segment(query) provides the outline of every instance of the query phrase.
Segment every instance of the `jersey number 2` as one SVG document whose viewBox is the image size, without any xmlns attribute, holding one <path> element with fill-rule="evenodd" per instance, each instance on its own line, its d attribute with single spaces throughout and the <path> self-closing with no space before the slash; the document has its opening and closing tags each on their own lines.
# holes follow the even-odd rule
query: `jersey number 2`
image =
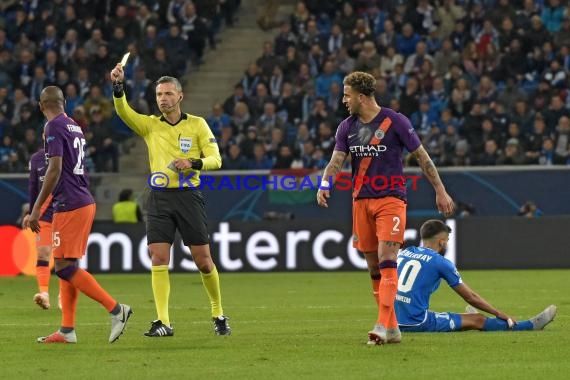
<svg viewBox="0 0 570 380">
<path fill-rule="evenodd" d="M 84 173 L 84 169 L 83 162 L 85 154 L 85 146 L 86 142 L 84 138 L 75 137 L 73 145 L 74 145 L 74 149 L 78 150 L 77 151 L 77 161 L 73 170 L 74 175 L 83 175 Z"/>
<path fill-rule="evenodd" d="M 422 266 L 418 260 L 410 260 L 405 263 L 403 267 L 399 276 L 398 283 L 398 291 L 405 293 L 409 292 L 411 290 L 419 272 Z M 401 257 L 398 261 L 398 267 L 403 259 Z"/>
</svg>

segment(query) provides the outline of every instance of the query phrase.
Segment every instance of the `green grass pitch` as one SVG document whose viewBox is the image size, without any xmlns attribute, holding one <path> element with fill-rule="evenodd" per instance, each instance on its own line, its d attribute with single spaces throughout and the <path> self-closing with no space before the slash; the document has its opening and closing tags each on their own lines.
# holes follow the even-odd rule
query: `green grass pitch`
<svg viewBox="0 0 570 380">
<path fill-rule="evenodd" d="M 51 300 L 53 308 L 44 312 L 31 302 L 36 289 L 35 279 L 30 277 L 0 278 L 1 379 L 84 378 L 89 379 L 368 379 L 570 379 L 570 299 L 568 282 L 570 270 L 546 270 L 541 271 L 463 271 L 464 281 L 495 305 L 519 319 L 534 315 L 550 304 L 558 305 L 558 317 L 543 331 L 521 332 L 472 332 L 432 334 L 405 334 L 401 345 L 366 346 L 367 332 L 376 320 L 376 310 L 366 272 L 308 273 L 221 274 L 225 312 L 230 316 L 233 335 L 229 337 L 214 336 L 209 313 L 209 305 L 198 274 L 171 274 L 171 317 L 175 332 L 175 337 L 152 339 L 142 335 L 155 315 L 149 274 L 135 275 L 97 275 L 99 282 L 121 302 L 132 305 L 134 314 L 124 335 L 114 344 L 107 343 L 110 324 L 108 316 L 101 306 L 81 294 L 79 301 L 76 330 L 78 338 L 77 345 L 42 345 L 35 343 L 36 337 L 55 331 L 61 321 L 57 305 L 56 277 L 52 276 Z M 432 310 L 461 312 L 466 304 L 443 283 L 441 289 L 432 299 Z"/>
</svg>

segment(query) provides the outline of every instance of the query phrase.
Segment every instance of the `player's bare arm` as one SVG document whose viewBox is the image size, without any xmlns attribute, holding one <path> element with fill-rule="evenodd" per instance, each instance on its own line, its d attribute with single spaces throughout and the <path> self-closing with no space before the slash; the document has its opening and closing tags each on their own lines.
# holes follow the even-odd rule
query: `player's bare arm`
<svg viewBox="0 0 570 380">
<path fill-rule="evenodd" d="M 27 222 L 29 227 L 33 232 L 38 233 L 40 232 L 39 220 L 41 211 L 41 207 L 52 193 L 59 181 L 62 170 L 62 157 L 57 156 L 49 158 L 48 167 L 46 173 L 43 186 L 34 205 L 34 207 L 30 214 Z"/>
<path fill-rule="evenodd" d="M 446 216 L 450 216 L 454 213 L 455 206 L 453 201 L 446 191 L 442 181 L 434 164 L 424 147 L 420 145 L 421 146 L 411 154 L 415 157 L 422 171 L 434 188 L 436 195 L 436 203 L 438 210 Z"/>
<path fill-rule="evenodd" d="M 505 320 L 511 320 L 516 323 L 515 319 L 507 315 L 496 308 L 474 291 L 465 283 L 462 283 L 453 288 L 455 292 L 459 294 L 466 302 L 480 310 L 484 311 L 490 314 L 494 315 L 498 318 Z"/>
<path fill-rule="evenodd" d="M 334 150 L 331 159 L 324 172 L 323 179 L 332 178 L 332 183 L 329 184 L 331 187 L 337 175 L 341 170 L 348 153 L 342 152 L 342 151 Z M 317 193 L 317 204 L 323 207 L 328 207 L 327 200 L 330 196 L 330 189 L 319 189 Z"/>
</svg>

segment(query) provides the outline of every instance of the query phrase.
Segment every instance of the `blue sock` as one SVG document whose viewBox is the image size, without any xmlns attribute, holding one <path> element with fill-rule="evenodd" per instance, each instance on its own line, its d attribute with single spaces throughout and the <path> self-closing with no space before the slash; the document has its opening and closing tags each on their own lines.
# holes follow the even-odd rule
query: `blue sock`
<svg viewBox="0 0 570 380">
<path fill-rule="evenodd" d="M 503 331 L 508 330 L 508 325 L 507 321 L 497 318 L 486 318 L 483 328 L 483 331 Z"/>
<path fill-rule="evenodd" d="M 533 325 L 531 321 L 527 320 L 523 321 L 518 321 L 513 328 L 514 331 L 518 331 L 533 330 Z"/>
<path fill-rule="evenodd" d="M 509 330 L 507 321 L 497 318 L 486 318 L 483 328 L 483 331 L 504 331 Z M 521 321 L 517 322 L 513 328 L 514 331 L 532 330 L 533 326 L 530 321 L 526 320 L 527 321 Z"/>
</svg>

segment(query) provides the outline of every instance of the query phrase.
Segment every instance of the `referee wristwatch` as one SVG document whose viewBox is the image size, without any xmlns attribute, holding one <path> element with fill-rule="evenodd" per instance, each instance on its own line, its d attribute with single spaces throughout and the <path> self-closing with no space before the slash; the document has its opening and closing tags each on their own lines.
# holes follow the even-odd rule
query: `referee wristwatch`
<svg viewBox="0 0 570 380">
<path fill-rule="evenodd" d="M 200 159 L 188 159 L 192 169 L 195 170 L 201 170 L 203 166 L 203 161 Z"/>
</svg>

